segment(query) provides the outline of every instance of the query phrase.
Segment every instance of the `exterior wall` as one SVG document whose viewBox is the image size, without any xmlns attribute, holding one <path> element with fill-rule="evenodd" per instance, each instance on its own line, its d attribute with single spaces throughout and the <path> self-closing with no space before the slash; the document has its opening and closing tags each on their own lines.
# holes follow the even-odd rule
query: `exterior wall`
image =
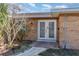
<svg viewBox="0 0 79 59">
<path fill-rule="evenodd" d="M 71 16 L 73 15 L 68 15 L 64 16 L 66 15 L 61 15 L 58 20 L 57 27 L 60 29 L 56 32 L 58 32 L 57 35 L 57 41 L 59 38 L 59 43 L 61 48 L 64 48 L 65 47 L 69 49 L 79 49 L 79 16 L 78 15 L 76 16 L 77 15 Z M 48 20 L 51 18 L 47 19 L 49 18 L 45 18 L 41 19 L 43 18 L 34 19 L 30 18 L 32 19 L 27 20 L 27 24 L 29 28 L 30 26 L 30 31 L 27 33 L 25 33 L 29 35 L 26 35 L 26 40 L 37 40 L 37 33 L 38 25 L 37 27 L 38 21 L 39 20 L 45 20 L 43 19 Z M 65 20 L 65 24 L 64 26 L 64 22 Z"/>
<path fill-rule="evenodd" d="M 75 16 L 70 15 L 64 16 L 66 15 L 63 15 L 59 17 L 59 37 L 60 47 L 64 47 L 66 45 L 67 48 L 70 49 L 79 49 L 79 16 L 77 15 L 78 16 L 74 15 Z M 64 25 L 64 20 L 66 23 L 65 24 L 67 25 Z"/>
<path fill-rule="evenodd" d="M 24 40 L 32 40 L 33 41 L 37 39 L 37 20 L 32 19 L 28 19 L 26 22 L 27 25 L 25 26 L 29 29 L 28 30 L 26 33 L 26 39 Z"/>
<path fill-rule="evenodd" d="M 41 20 L 52 20 L 52 18 L 33 18 L 29 19 L 25 22 L 28 22 L 26 23 L 27 25 L 25 26 L 31 29 L 26 33 L 26 40 L 33 40 L 33 41 L 38 39 L 38 21 Z"/>
</svg>

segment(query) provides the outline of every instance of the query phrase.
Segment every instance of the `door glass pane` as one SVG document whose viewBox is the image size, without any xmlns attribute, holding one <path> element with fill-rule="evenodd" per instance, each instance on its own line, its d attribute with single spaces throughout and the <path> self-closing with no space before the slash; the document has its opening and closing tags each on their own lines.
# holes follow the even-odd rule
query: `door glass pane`
<svg viewBox="0 0 79 59">
<path fill-rule="evenodd" d="M 45 22 L 40 22 L 40 37 L 45 37 Z"/>
<path fill-rule="evenodd" d="M 54 38 L 54 22 L 49 22 L 49 38 Z"/>
</svg>

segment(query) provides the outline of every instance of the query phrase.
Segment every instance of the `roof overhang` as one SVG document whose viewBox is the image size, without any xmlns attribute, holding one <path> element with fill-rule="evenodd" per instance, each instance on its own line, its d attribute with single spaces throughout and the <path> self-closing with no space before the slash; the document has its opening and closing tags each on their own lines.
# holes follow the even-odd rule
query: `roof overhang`
<svg viewBox="0 0 79 59">
<path fill-rule="evenodd" d="M 65 9 L 54 9 L 54 13 L 53 11 L 51 12 L 46 12 L 34 13 L 26 13 L 16 14 L 11 17 L 16 18 L 47 18 L 50 17 L 48 18 L 53 17 L 57 17 L 61 14 L 71 14 L 75 13 L 79 14 L 79 9 L 71 9 L 65 8 L 67 9 L 63 8 Z"/>
<path fill-rule="evenodd" d="M 54 13 L 23 13 L 21 14 L 17 14 L 13 15 L 13 18 L 19 18 L 17 17 L 22 18 L 47 18 L 50 17 L 48 18 L 53 17 L 58 17 L 59 14 L 54 14 L 56 13 L 52 14 Z"/>
</svg>

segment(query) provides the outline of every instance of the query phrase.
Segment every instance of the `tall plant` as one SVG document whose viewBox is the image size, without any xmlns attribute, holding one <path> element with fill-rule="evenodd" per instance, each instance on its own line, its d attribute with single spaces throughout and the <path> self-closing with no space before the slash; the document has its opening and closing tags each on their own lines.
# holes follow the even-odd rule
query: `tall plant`
<svg viewBox="0 0 79 59">
<path fill-rule="evenodd" d="M 16 38 L 16 37 L 18 33 L 23 27 L 24 24 L 25 26 L 25 20 L 23 19 L 22 18 L 20 22 L 19 19 L 13 17 L 17 14 L 17 12 L 21 10 L 21 9 L 18 5 L 14 4 L 8 4 L 9 6 L 8 10 L 12 13 L 9 13 L 11 17 L 8 18 L 5 29 L 3 30 L 7 33 L 8 41 L 8 47 L 11 47 L 9 48 L 13 47 L 13 43 Z"/>
<path fill-rule="evenodd" d="M 6 23 L 8 16 L 8 11 L 7 13 L 8 8 L 8 4 L 2 3 L 0 3 L 0 40 L 4 40 L 3 35 L 3 30 L 6 25 Z M 1 42 L 4 43 L 4 41 Z"/>
<path fill-rule="evenodd" d="M 25 22 L 24 21 L 20 21 L 19 23 L 18 19 L 15 18 L 15 20 L 14 20 L 14 15 L 16 15 L 17 14 L 17 11 L 20 11 L 21 9 L 17 4 L 4 4 L 4 3 L 2 3 L 0 4 L 0 39 L 3 39 L 4 33 L 3 32 L 5 32 L 8 40 L 7 41 L 9 42 L 7 44 L 8 44 L 8 47 L 12 47 L 13 46 L 13 43 L 15 39 L 17 34 L 18 34 L 19 31 L 23 28 L 23 25 L 25 25 Z M 11 16 L 10 18 L 9 16 Z M 23 18 L 22 20 L 24 20 Z M 17 21 L 16 21 L 17 20 Z"/>
</svg>

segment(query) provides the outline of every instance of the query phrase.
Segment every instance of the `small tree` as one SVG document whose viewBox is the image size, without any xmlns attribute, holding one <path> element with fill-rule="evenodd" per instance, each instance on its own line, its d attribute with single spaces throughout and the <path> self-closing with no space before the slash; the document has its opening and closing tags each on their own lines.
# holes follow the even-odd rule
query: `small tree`
<svg viewBox="0 0 79 59">
<path fill-rule="evenodd" d="M 7 4 L 1 3 L 0 6 L 0 40 L 4 40 L 3 42 L 3 44 L 5 40 L 4 37 L 5 36 L 7 36 L 7 38 L 8 44 L 7 42 L 8 46 L 8 47 L 12 47 L 13 45 L 13 43 L 18 33 L 23 27 L 24 25 L 25 27 L 25 20 L 23 18 L 20 22 L 18 18 L 17 20 L 16 17 L 14 20 L 14 15 L 16 15 L 19 10 L 20 12 L 21 8 L 16 4 Z M 8 15 L 9 15 L 9 16 L 8 17 Z M 9 17 L 10 16 L 12 17 Z M 7 35 L 5 35 L 5 34 L 6 34 Z"/>
<path fill-rule="evenodd" d="M 18 22 L 20 21 L 15 21 L 13 19 L 8 19 L 8 23 L 7 21 L 6 26 L 4 30 L 7 34 L 8 40 L 8 46 L 11 47 L 13 46 L 13 43 L 19 31 L 23 28 L 24 22 L 22 21 Z M 13 21 L 15 22 L 13 23 L 12 24 Z M 25 20 L 24 19 L 24 21 L 25 21 Z"/>
<path fill-rule="evenodd" d="M 9 17 L 6 23 L 5 22 L 6 26 L 4 28 L 5 33 L 6 32 L 8 39 L 8 47 L 13 47 L 13 43 L 18 33 L 23 27 L 25 24 L 25 20 L 23 19 L 22 18 L 20 22 L 19 19 L 15 18 L 14 20 L 14 15 L 16 15 L 17 11 L 20 11 L 21 10 L 20 7 L 15 4 L 9 4 L 9 8 L 10 7 L 12 8 L 8 10 L 12 12 L 9 14 L 13 17 Z M 11 13 L 12 13 L 12 14 L 11 15 Z"/>
</svg>

